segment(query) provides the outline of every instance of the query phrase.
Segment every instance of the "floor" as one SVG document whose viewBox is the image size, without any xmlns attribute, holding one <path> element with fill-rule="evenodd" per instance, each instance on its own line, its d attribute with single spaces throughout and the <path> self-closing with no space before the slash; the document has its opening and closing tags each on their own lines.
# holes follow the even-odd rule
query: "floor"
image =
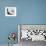
<svg viewBox="0 0 46 46">
<path fill-rule="evenodd" d="M 21 40 L 20 45 L 21 46 L 46 46 L 46 42 L 44 41 L 36 41 L 32 42 L 31 40 L 25 41 L 26 40 Z"/>
<path fill-rule="evenodd" d="M 8 46 L 8 44 L 0 44 L 0 46 Z M 9 45 L 12 46 L 18 46 L 18 44 L 13 44 L 15 45 Z"/>
<path fill-rule="evenodd" d="M 16 44 L 12 45 L 15 46 L 46 46 L 46 42 L 44 41 L 36 41 L 32 42 L 31 40 L 25 41 L 26 40 L 21 40 L 19 44 L 20 45 Z M 8 46 L 8 44 L 0 44 L 0 46 Z M 10 46 L 11 46 L 11 45 L 10 44 Z"/>
</svg>

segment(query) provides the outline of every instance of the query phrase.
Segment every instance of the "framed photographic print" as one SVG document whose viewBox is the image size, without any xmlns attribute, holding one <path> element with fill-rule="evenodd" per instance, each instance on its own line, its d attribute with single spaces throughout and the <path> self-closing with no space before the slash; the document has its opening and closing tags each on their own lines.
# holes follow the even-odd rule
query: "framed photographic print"
<svg viewBox="0 0 46 46">
<path fill-rule="evenodd" d="M 16 16 L 16 7 L 5 7 L 5 16 Z"/>
<path fill-rule="evenodd" d="M 40 24 L 42 25 L 38 24 L 33 25 L 35 24 L 19 24 L 18 27 L 18 39 L 19 37 L 18 41 L 20 42 L 21 40 L 25 40 L 38 41 L 46 41 L 46 25 L 42 24 L 44 25 Z"/>
</svg>

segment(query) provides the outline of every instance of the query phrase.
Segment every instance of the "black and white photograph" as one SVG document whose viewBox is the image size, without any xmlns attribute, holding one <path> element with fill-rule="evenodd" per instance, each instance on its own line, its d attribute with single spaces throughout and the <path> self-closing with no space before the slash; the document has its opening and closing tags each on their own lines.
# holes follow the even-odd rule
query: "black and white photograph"
<svg viewBox="0 0 46 46">
<path fill-rule="evenodd" d="M 25 24 L 21 24 L 19 25 L 18 26 L 18 40 L 20 44 L 20 46 L 32 46 L 30 45 L 35 43 L 36 45 L 37 43 L 46 42 L 46 25 L 37 25 Z"/>
<path fill-rule="evenodd" d="M 16 16 L 16 7 L 5 7 L 5 16 Z"/>
</svg>

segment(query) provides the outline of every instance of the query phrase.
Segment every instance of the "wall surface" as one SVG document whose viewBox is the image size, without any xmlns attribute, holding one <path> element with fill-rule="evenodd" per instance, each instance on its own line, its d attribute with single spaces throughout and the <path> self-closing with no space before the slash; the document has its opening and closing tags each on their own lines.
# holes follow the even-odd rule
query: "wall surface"
<svg viewBox="0 0 46 46">
<path fill-rule="evenodd" d="M 16 32 L 16 35 L 18 31 L 17 28 L 17 24 L 46 24 L 46 0 L 0 0 L 0 44 L 7 44 L 8 43 L 8 39 L 7 39 L 9 32 Z M 7 7 L 8 6 L 13 6 L 11 7 L 15 6 L 16 7 L 16 11 L 17 13 L 16 12 L 17 16 L 15 17 L 6 17 L 5 14 L 5 7 Z M 16 38 L 16 42 L 17 44 L 17 40 Z"/>
</svg>

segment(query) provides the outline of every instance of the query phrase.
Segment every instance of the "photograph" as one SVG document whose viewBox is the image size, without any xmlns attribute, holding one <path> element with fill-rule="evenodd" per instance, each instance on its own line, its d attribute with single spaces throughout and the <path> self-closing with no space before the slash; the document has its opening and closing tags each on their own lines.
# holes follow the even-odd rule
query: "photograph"
<svg viewBox="0 0 46 46">
<path fill-rule="evenodd" d="M 31 46 L 32 43 L 37 42 L 37 43 L 40 42 L 45 42 L 46 40 L 46 25 L 44 25 L 36 24 L 38 25 L 34 24 L 19 24 L 18 27 L 18 41 L 20 44 L 20 46 L 24 46 L 28 44 L 28 46 Z"/>
<path fill-rule="evenodd" d="M 5 7 L 5 16 L 16 16 L 16 7 Z"/>
</svg>

